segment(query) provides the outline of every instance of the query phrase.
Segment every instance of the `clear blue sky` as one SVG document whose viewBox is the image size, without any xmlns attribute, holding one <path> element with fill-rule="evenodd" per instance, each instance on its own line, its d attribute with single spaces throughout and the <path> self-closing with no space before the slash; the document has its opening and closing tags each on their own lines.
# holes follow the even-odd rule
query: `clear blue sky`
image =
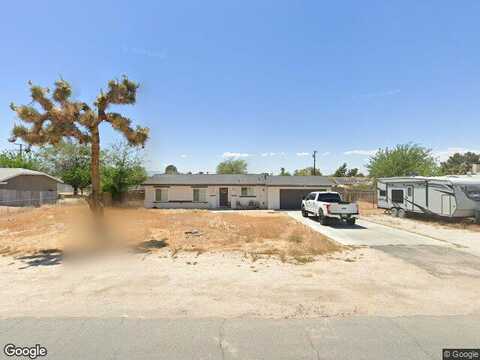
<svg viewBox="0 0 480 360">
<path fill-rule="evenodd" d="M 59 75 L 73 84 L 76 97 L 90 101 L 109 79 L 124 74 L 141 83 L 137 104 L 124 110 L 137 123 L 151 128 L 151 138 L 146 149 L 149 170 L 162 170 L 166 164 L 173 163 L 182 171 L 212 171 L 225 153 L 232 153 L 248 160 L 250 172 L 277 171 L 282 166 L 290 170 L 311 165 L 311 156 L 302 154 L 319 150 L 318 164 L 323 172 L 331 172 L 344 161 L 353 166 L 362 166 L 370 151 L 399 143 L 417 142 L 435 150 L 436 154 L 443 157 L 454 149 L 479 150 L 480 116 L 480 2 L 476 0 L 374 1 L 233 1 L 4 1 L 0 15 L 0 34 L 2 53 L 0 60 L 0 148 L 12 148 L 6 140 L 15 119 L 8 104 L 29 102 L 27 80 L 50 86 Z M 118 136 L 106 127 L 101 135 L 105 145 L 113 142 Z"/>
</svg>

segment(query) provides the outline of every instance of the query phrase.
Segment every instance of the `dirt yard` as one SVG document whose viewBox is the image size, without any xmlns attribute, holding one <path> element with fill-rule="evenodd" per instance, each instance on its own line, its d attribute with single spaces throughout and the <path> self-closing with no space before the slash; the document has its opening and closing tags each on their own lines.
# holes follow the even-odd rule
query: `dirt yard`
<svg viewBox="0 0 480 360">
<path fill-rule="evenodd" d="M 315 256 L 341 251 L 342 247 L 330 241 L 322 235 L 294 221 L 283 213 L 259 211 L 229 212 L 214 212 L 199 210 L 168 210 L 124 209 L 106 208 L 105 215 L 110 239 L 114 239 L 116 245 L 132 247 L 141 252 L 153 252 L 163 247 L 169 248 L 173 254 L 183 251 L 191 251 L 197 253 L 235 251 L 241 252 L 253 259 L 264 256 L 276 256 L 282 260 L 302 263 L 313 261 Z M 0 254 L 20 255 L 57 250 L 61 252 L 70 250 L 87 243 L 86 239 L 93 234 L 85 230 L 90 228 L 89 219 L 90 215 L 86 206 L 77 205 L 73 206 L 46 206 L 26 212 L 0 217 Z"/>
</svg>

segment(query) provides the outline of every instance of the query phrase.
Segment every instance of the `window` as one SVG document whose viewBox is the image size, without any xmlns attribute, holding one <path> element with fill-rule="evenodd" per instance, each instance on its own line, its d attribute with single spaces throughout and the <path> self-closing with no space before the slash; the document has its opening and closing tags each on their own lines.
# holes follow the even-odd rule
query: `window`
<svg viewBox="0 0 480 360">
<path fill-rule="evenodd" d="M 193 202 L 206 202 L 206 188 L 194 188 L 193 191 Z"/>
<path fill-rule="evenodd" d="M 323 202 L 333 203 L 337 203 L 341 202 L 341 198 L 339 194 L 333 193 L 320 193 L 317 200 Z"/>
<path fill-rule="evenodd" d="M 255 196 L 255 192 L 253 187 L 242 187 L 241 190 L 241 197 L 253 197 Z"/>
<path fill-rule="evenodd" d="M 379 197 L 386 197 L 386 190 L 379 190 Z"/>
<path fill-rule="evenodd" d="M 480 186 L 478 185 L 468 185 L 463 187 L 463 190 L 468 198 L 474 201 L 480 201 Z"/>
<path fill-rule="evenodd" d="M 402 190 L 392 190 L 391 193 L 391 199 L 393 203 L 403 203 L 404 201 L 404 191 Z"/>
<path fill-rule="evenodd" d="M 412 187 L 408 187 L 407 190 L 407 195 L 408 197 L 412 197 Z"/>
<path fill-rule="evenodd" d="M 166 188 L 157 188 L 155 191 L 155 201 L 158 202 L 168 202 L 168 189 Z"/>
<path fill-rule="evenodd" d="M 307 198 L 307 200 L 315 200 L 316 196 L 316 193 L 310 193 Z"/>
</svg>

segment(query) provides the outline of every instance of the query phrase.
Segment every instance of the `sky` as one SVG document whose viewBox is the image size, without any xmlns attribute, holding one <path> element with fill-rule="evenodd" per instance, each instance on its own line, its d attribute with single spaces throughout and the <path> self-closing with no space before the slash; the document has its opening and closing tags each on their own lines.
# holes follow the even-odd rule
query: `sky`
<svg viewBox="0 0 480 360">
<path fill-rule="evenodd" d="M 209 1 L 16 1 L 3 2 L 0 14 L 0 149 L 15 149 L 7 140 L 16 120 L 9 103 L 25 104 L 30 102 L 27 81 L 50 87 L 60 76 L 72 84 L 75 98 L 91 103 L 110 79 L 126 75 L 140 84 L 136 105 L 115 108 L 130 117 L 135 124 L 150 127 L 150 138 L 144 151 L 147 170 L 160 173 L 167 164 L 175 164 L 180 171 L 214 172 L 217 164 L 228 157 L 247 160 L 249 173 L 278 172 L 282 166 L 290 171 L 312 165 L 312 151 L 318 151 L 317 163 L 322 173 L 330 173 L 343 163 L 362 169 L 376 149 L 412 142 L 431 148 L 440 161 L 455 151 L 480 151 L 480 45 L 480 2 L 476 0 L 320 1 L 249 0 Z M 101 130 L 102 146 L 108 146 L 122 137 L 104 125 Z"/>
</svg>

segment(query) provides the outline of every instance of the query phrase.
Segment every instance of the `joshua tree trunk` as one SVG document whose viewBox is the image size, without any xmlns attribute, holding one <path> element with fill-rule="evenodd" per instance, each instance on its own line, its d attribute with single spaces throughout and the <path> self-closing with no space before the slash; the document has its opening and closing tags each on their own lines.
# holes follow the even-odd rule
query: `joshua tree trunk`
<svg viewBox="0 0 480 360">
<path fill-rule="evenodd" d="M 90 203 L 89 201 L 90 208 L 95 215 L 101 217 L 103 216 L 103 205 L 101 200 L 100 171 L 100 138 L 98 129 L 98 125 L 92 129 L 91 152 L 91 175 L 92 191 L 90 197 Z"/>
</svg>

